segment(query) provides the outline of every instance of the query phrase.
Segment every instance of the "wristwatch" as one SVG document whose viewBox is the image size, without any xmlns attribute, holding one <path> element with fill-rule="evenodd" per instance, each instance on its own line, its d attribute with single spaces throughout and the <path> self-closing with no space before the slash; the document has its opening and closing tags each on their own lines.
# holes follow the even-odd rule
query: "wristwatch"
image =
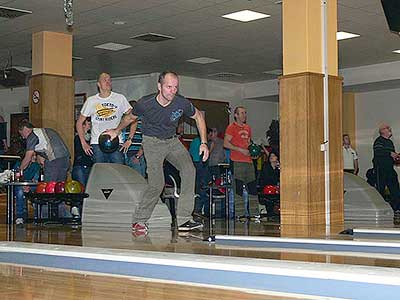
<svg viewBox="0 0 400 300">
<path fill-rule="evenodd" d="M 208 146 L 208 143 L 206 142 L 201 142 L 201 144 L 204 144 Z"/>
</svg>

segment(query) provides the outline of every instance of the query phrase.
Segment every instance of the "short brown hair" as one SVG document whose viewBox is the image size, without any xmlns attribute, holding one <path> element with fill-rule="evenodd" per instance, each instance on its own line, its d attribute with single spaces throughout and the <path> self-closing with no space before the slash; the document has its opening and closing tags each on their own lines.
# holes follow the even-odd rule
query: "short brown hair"
<svg viewBox="0 0 400 300">
<path fill-rule="evenodd" d="M 28 121 L 30 120 L 25 119 L 21 121 L 18 125 L 18 129 L 19 131 L 24 129 L 25 127 L 31 129 L 32 129 L 35 127 L 32 125 L 33 124 Z"/>
</svg>

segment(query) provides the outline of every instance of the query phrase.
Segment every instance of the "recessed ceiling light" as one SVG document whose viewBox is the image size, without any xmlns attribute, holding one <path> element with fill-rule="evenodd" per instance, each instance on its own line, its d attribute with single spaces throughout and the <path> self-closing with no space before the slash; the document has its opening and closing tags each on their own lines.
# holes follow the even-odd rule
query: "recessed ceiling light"
<svg viewBox="0 0 400 300">
<path fill-rule="evenodd" d="M 146 33 L 137 35 L 130 37 L 130 39 L 141 40 L 141 41 L 152 42 L 159 42 L 175 39 L 175 37 L 157 33 L 153 33 L 149 32 L 151 33 Z"/>
<path fill-rule="evenodd" d="M 400 50 L 394 50 L 391 52 L 395 53 L 400 54 Z"/>
<path fill-rule="evenodd" d="M 231 19 L 243 22 L 247 22 L 264 18 L 267 18 L 271 16 L 266 14 L 265 14 L 249 10 L 244 10 L 233 13 L 224 15 L 221 17 Z"/>
<path fill-rule="evenodd" d="M 124 25 L 127 23 L 124 21 L 119 20 L 117 21 L 113 21 L 112 24 L 115 25 Z"/>
<path fill-rule="evenodd" d="M 100 45 L 94 46 L 94 48 L 103 49 L 113 51 L 117 51 L 133 47 L 129 45 L 127 45 L 116 43 L 111 42 L 109 43 L 102 44 Z"/>
<path fill-rule="evenodd" d="M 337 38 L 338 42 L 340 40 L 350 39 L 353 38 L 360 37 L 360 35 L 352 33 L 340 31 L 341 32 L 337 32 Z"/>
<path fill-rule="evenodd" d="M 238 73 L 224 72 L 220 72 L 218 73 L 209 74 L 208 76 L 212 77 L 225 78 L 238 77 L 243 75 Z"/>
<path fill-rule="evenodd" d="M 201 64 L 208 64 L 217 62 L 221 61 L 220 59 L 216 59 L 207 57 L 198 57 L 200 58 L 196 58 L 187 60 L 189 62 Z"/>
</svg>

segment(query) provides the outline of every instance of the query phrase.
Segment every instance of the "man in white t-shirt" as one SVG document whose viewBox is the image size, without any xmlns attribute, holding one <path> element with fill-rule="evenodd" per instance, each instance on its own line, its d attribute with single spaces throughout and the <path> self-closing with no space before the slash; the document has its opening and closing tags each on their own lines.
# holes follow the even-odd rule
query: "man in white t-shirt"
<svg viewBox="0 0 400 300">
<path fill-rule="evenodd" d="M 357 175 L 359 170 L 358 163 L 358 157 L 356 152 L 351 146 L 350 138 L 348 134 L 344 134 L 343 137 L 343 153 L 344 171 L 347 172 Z"/>
<path fill-rule="evenodd" d="M 106 130 L 114 128 L 118 126 L 124 114 L 129 114 L 132 108 L 124 95 L 113 92 L 112 87 L 111 76 L 105 72 L 99 75 L 97 83 L 99 93 L 88 98 L 85 102 L 82 108 L 81 113 L 76 123 L 76 127 L 83 149 L 87 155 L 93 155 L 96 163 L 108 162 L 124 164 L 124 156 L 119 150 L 111 153 L 105 153 L 100 150 L 98 143 L 99 135 Z M 87 117 L 91 117 L 92 124 L 90 145 L 86 142 L 82 126 Z M 122 135 L 119 139 L 122 145 Z"/>
</svg>

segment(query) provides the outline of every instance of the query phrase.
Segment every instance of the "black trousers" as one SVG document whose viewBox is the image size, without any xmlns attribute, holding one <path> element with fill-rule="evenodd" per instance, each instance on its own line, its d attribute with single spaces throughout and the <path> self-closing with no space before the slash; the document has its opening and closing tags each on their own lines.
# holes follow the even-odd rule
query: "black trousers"
<svg viewBox="0 0 400 300">
<path fill-rule="evenodd" d="M 376 169 L 377 179 L 377 188 L 380 194 L 384 197 L 384 192 L 386 187 L 388 187 L 390 194 L 390 203 L 394 211 L 400 210 L 400 189 L 399 185 L 398 176 L 396 172 L 393 167 L 389 168 L 379 167 L 379 165 Z"/>
</svg>

